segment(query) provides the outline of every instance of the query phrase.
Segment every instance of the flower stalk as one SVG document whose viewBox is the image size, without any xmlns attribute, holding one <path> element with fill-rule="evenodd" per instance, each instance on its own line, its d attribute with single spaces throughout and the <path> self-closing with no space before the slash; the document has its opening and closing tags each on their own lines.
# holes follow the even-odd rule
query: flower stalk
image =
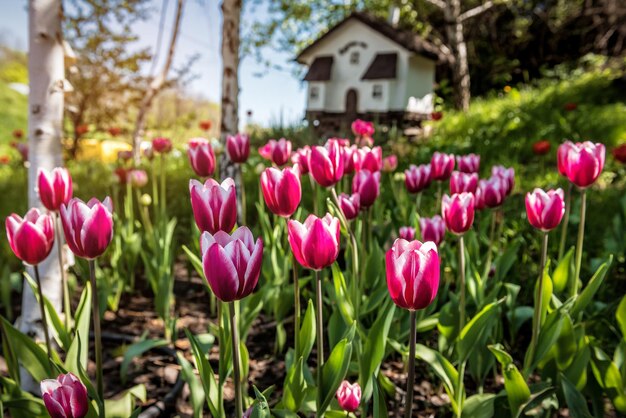
<svg viewBox="0 0 626 418">
<path fill-rule="evenodd" d="M 570 292 L 570 296 L 577 296 L 578 288 L 578 282 L 580 278 L 581 265 L 582 261 L 582 256 L 584 240 L 584 235 L 586 212 L 586 189 L 581 189 L 581 198 L 580 221 L 579 225 L 577 243 L 576 250 L 575 267 L 575 271 L 574 280 L 570 284 L 571 287 Z"/>
<path fill-rule="evenodd" d="M 559 246 L 558 259 L 561 260 L 564 254 L 566 243 L 568 226 L 569 224 L 569 219 L 571 208 L 571 196 L 573 187 L 572 183 L 568 183 L 565 196 L 565 211 L 563 219 L 563 223 L 561 229 L 560 243 Z"/>
<path fill-rule="evenodd" d="M 55 238 L 57 245 L 58 260 L 62 282 L 63 302 L 64 320 L 65 328 L 69 331 L 72 319 L 70 299 L 69 288 L 66 271 L 64 267 L 63 244 L 61 230 L 62 228 L 60 219 L 60 215 L 56 212 L 55 219 Z"/>
<path fill-rule="evenodd" d="M 409 346 L 408 371 L 407 382 L 407 392 L 405 404 L 405 418 L 411 418 L 412 414 L 413 397 L 415 374 L 415 363 L 416 341 L 416 311 L 412 309 L 410 311 L 410 322 L 409 333 L 410 331 Z"/>
<path fill-rule="evenodd" d="M 535 302 L 533 317 L 532 332 L 530 350 L 528 358 L 528 362 L 532 362 L 536 351 L 536 347 L 541 326 L 542 315 L 543 295 L 544 270 L 546 265 L 548 244 L 548 233 L 543 231 L 542 238 L 542 247 L 539 271 L 539 275 L 536 289 Z"/>
<path fill-rule="evenodd" d="M 48 360 L 51 368 L 54 370 L 52 358 L 52 351 L 48 325 L 47 318 L 45 310 L 45 304 L 43 292 L 39 272 L 38 265 L 34 265 L 33 267 L 38 290 L 39 301 L 42 321 L 42 325 L 44 333 L 45 342 L 48 356 Z"/>
<path fill-rule="evenodd" d="M 316 292 L 316 310 L 317 318 L 316 322 L 317 334 L 317 373 L 316 377 L 317 381 L 317 415 L 319 418 L 321 413 L 320 409 L 322 402 L 322 370 L 324 362 L 324 351 L 323 344 L 324 346 L 323 329 L 323 317 L 322 306 L 323 302 L 322 293 L 322 278 L 319 270 L 315 270 Z"/>
<path fill-rule="evenodd" d="M 90 281 L 92 289 L 92 311 L 94 330 L 95 360 L 96 358 L 96 371 L 97 391 L 100 402 L 100 416 L 105 418 L 104 394 L 102 360 L 102 349 L 100 316 L 99 301 L 96 279 L 96 268 L 95 259 L 89 259 L 88 261 L 90 273 Z"/>
<path fill-rule="evenodd" d="M 241 382 L 240 357 L 239 344 L 239 338 L 236 317 L 235 301 L 229 302 L 229 312 L 231 333 L 232 349 L 233 374 L 235 393 L 235 414 L 236 418 L 241 418 L 243 414 L 242 393 Z"/>
</svg>

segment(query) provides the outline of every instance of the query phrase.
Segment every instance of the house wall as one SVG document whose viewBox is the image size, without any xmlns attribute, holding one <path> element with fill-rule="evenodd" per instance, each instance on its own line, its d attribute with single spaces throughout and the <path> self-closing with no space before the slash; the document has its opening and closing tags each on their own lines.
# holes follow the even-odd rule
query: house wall
<svg viewBox="0 0 626 418">
<path fill-rule="evenodd" d="M 315 57 L 332 55 L 334 59 L 330 82 L 310 82 L 307 91 L 307 110 L 322 110 L 340 113 L 345 112 L 346 93 L 352 88 L 358 91 L 358 113 L 370 112 L 401 111 L 406 109 L 409 97 L 419 93 L 421 97 L 431 92 L 434 80 L 435 64 L 425 58 L 418 57 L 356 19 L 351 19 L 331 36 L 320 41 L 311 51 L 300 59 L 310 66 Z M 393 52 L 398 53 L 396 80 L 361 80 L 361 78 L 377 54 Z M 324 84 L 323 104 L 323 109 L 319 107 L 323 103 L 311 100 L 311 89 Z M 383 93 L 381 97 L 373 97 L 373 85 L 380 85 Z M 353 65 L 350 61 L 352 52 L 359 52 L 359 63 Z"/>
</svg>

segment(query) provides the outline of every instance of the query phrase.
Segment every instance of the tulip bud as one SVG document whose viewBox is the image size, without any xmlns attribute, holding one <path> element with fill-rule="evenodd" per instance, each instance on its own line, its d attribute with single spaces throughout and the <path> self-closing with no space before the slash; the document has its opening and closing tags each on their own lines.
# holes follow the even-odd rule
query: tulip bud
<svg viewBox="0 0 626 418">
<path fill-rule="evenodd" d="M 228 135 L 227 137 L 226 146 L 227 152 L 231 161 L 235 163 L 245 163 L 249 157 L 250 149 L 250 141 L 249 136 L 243 133 L 239 133 L 235 135 Z"/>
<path fill-rule="evenodd" d="M 360 197 L 358 193 L 355 193 L 350 196 L 344 193 L 343 193 L 338 197 L 340 208 L 347 220 L 355 219 L 358 215 L 360 208 Z"/>
<path fill-rule="evenodd" d="M 404 309 L 416 310 L 425 308 L 432 303 L 438 291 L 440 275 L 440 263 L 437 248 L 434 242 L 407 241 L 399 237 L 386 254 L 386 272 L 387 284 L 390 295 L 395 304 Z"/>
<path fill-rule="evenodd" d="M 128 177 L 130 182 L 133 187 L 137 187 L 140 188 L 145 186 L 148 182 L 148 177 L 147 173 L 143 170 L 133 169 L 128 173 Z"/>
<path fill-rule="evenodd" d="M 140 199 L 140 203 L 142 206 L 149 207 L 152 203 L 152 199 L 150 195 L 148 194 L 143 194 Z"/>
<path fill-rule="evenodd" d="M 309 173 L 309 160 L 311 152 L 311 149 L 308 145 L 301 148 L 297 149 L 293 155 L 292 154 L 291 161 L 293 165 L 297 164 L 300 169 L 300 173 L 304 175 Z"/>
<path fill-rule="evenodd" d="M 209 177 L 204 184 L 196 180 L 190 180 L 190 192 L 192 208 L 195 220 L 198 227 L 202 232 L 207 231 L 215 235 L 219 230 L 229 233 L 233 228 L 237 219 L 237 205 L 235 184 L 232 178 L 225 179 L 221 184 Z"/>
<path fill-rule="evenodd" d="M 32 208 L 26 214 L 23 219 L 15 213 L 6 218 L 6 230 L 9 243 L 11 249 L 18 258 L 28 264 L 32 265 L 36 265 L 42 262 L 50 253 L 52 249 L 54 241 L 54 229 L 52 216 L 49 214 L 43 214 L 36 208 Z"/>
<path fill-rule="evenodd" d="M 506 192 L 508 188 L 506 181 L 502 178 L 497 176 L 493 176 L 486 180 L 480 180 L 479 183 L 477 192 L 478 200 L 478 206 L 482 209 L 483 207 L 494 208 L 503 204 L 506 197 Z"/>
<path fill-rule="evenodd" d="M 370 137 L 374 134 L 375 130 L 373 122 L 368 122 L 360 119 L 356 119 L 351 126 L 353 134 L 360 137 L 365 136 L 370 136 Z"/>
<path fill-rule="evenodd" d="M 368 170 L 372 172 L 377 172 L 381 170 L 382 166 L 382 151 L 381 147 L 377 147 L 371 148 L 367 147 L 363 147 L 359 149 L 356 149 L 353 153 L 353 157 L 354 167 L 356 171 L 364 170 L 364 169 Z"/>
<path fill-rule="evenodd" d="M 348 381 L 344 380 L 339 387 L 336 393 L 336 395 L 339 405 L 344 411 L 351 412 L 355 412 L 358 408 L 360 404 L 361 396 L 362 392 L 360 386 L 357 381 L 353 384 L 350 384 Z"/>
<path fill-rule="evenodd" d="M 286 138 L 282 138 L 277 141 L 273 139 L 270 139 L 267 144 L 260 148 L 259 149 L 259 154 L 264 158 L 271 161 L 278 166 L 282 166 L 286 164 L 289 160 L 291 155 L 292 146 L 291 142 L 285 139 Z"/>
<path fill-rule="evenodd" d="M 499 165 L 492 167 L 492 177 L 495 176 L 500 177 L 504 183 L 505 197 L 511 194 L 513 190 L 515 183 L 515 173 L 513 168 L 506 168 L 503 166 Z"/>
<path fill-rule="evenodd" d="M 415 228 L 414 228 L 410 226 L 403 226 L 399 228 L 399 238 L 409 241 L 411 241 L 415 239 Z"/>
<path fill-rule="evenodd" d="M 541 140 L 536 142 L 532 145 L 533 153 L 536 155 L 545 155 L 550 152 L 551 146 L 551 145 L 549 141 L 545 140 Z"/>
<path fill-rule="evenodd" d="M 363 169 L 355 174 L 352 184 L 352 193 L 358 193 L 360 197 L 360 204 L 363 209 L 372 206 L 379 194 L 380 172 L 372 172 L 366 169 Z"/>
<path fill-rule="evenodd" d="M 426 164 L 418 166 L 412 165 L 405 172 L 405 183 L 408 193 L 418 193 L 429 186 L 432 180 L 431 173 L 431 166 Z"/>
<path fill-rule="evenodd" d="M 304 224 L 294 220 L 290 220 L 288 224 L 288 238 L 294 255 L 296 259 L 303 267 L 315 270 L 320 270 L 334 263 L 339 253 L 339 244 L 340 228 L 338 219 L 328 214 L 323 218 L 319 218 L 312 214 L 307 217 Z"/>
<path fill-rule="evenodd" d="M 229 302 L 242 299 L 252 293 L 258 281 L 262 263 L 263 243 L 260 237 L 255 241 L 251 232 L 247 227 L 243 226 L 234 231 L 231 235 L 223 231 L 218 231 L 214 235 L 208 232 L 204 232 L 201 237 L 201 243 L 203 270 L 209 285 L 217 298 L 224 302 Z"/>
<path fill-rule="evenodd" d="M 603 169 L 605 161 L 605 146 L 600 143 L 593 143 L 589 141 L 581 143 L 571 144 L 567 146 L 567 152 L 564 157 L 565 172 L 570 182 L 580 188 L 585 188 L 590 186 L 596 181 Z"/>
<path fill-rule="evenodd" d="M 204 138 L 192 138 L 188 144 L 188 157 L 193 170 L 199 177 L 208 177 L 212 176 L 215 170 L 215 155 L 209 141 Z"/>
<path fill-rule="evenodd" d="M 50 211 L 58 211 L 63 203 L 67 204 L 72 197 L 73 189 L 72 179 L 67 169 L 63 168 L 56 168 L 49 172 L 44 169 L 39 169 L 37 180 L 38 180 L 38 194 L 43 205 Z"/>
<path fill-rule="evenodd" d="M 172 151 L 172 143 L 170 139 L 162 137 L 157 137 L 152 140 L 152 150 L 155 152 L 162 154 L 168 153 Z"/>
<path fill-rule="evenodd" d="M 532 226 L 545 232 L 552 230 L 558 226 L 565 212 L 564 198 L 562 189 L 552 190 L 546 192 L 536 187 L 532 193 L 527 193 L 525 200 L 526 210 L 529 222 Z"/>
<path fill-rule="evenodd" d="M 480 165 L 480 156 L 472 153 L 467 155 L 457 156 L 456 158 L 458 170 L 465 173 L 478 173 Z"/>
<path fill-rule="evenodd" d="M 265 202 L 268 207 L 274 214 L 285 217 L 289 217 L 296 211 L 301 200 L 301 185 L 299 173 L 292 168 L 287 167 L 282 170 L 273 167 L 269 167 L 263 172 L 260 179 L 262 192 Z"/>
<path fill-rule="evenodd" d="M 383 162 L 382 171 L 387 172 L 392 172 L 396 170 L 398 165 L 398 160 L 396 155 L 391 155 L 384 158 L 383 157 Z"/>
<path fill-rule="evenodd" d="M 454 171 L 450 178 L 450 194 L 460 193 L 464 192 L 475 193 L 478 185 L 478 173 L 465 173 L 458 171 Z"/>
<path fill-rule="evenodd" d="M 612 152 L 613 157 L 619 162 L 623 164 L 626 164 L 626 144 L 621 144 L 613 149 Z"/>
<path fill-rule="evenodd" d="M 58 375 L 57 379 L 46 379 L 41 382 L 41 391 L 44 404 L 51 418 L 83 418 L 88 414 L 89 402 L 87 391 L 85 385 L 72 373 Z"/>
<path fill-rule="evenodd" d="M 77 198 L 71 199 L 67 205 L 63 204 L 60 211 L 62 224 L 66 241 L 71 251 L 77 256 L 88 259 L 93 259 L 103 254 L 106 250 L 111 241 L 113 233 L 113 226 L 112 203 L 110 198 L 106 197 L 102 203 L 95 198 L 93 198 L 86 203 Z"/>
<path fill-rule="evenodd" d="M 455 163 L 455 158 L 453 154 L 447 154 L 435 152 L 431 159 L 431 171 L 433 180 L 446 180 L 450 178 L 451 174 L 454 169 Z"/>
<path fill-rule="evenodd" d="M 470 193 L 462 193 L 460 194 L 453 194 L 452 196 L 444 195 L 442 199 L 442 216 L 449 231 L 458 235 L 462 235 L 470 229 L 474 220 L 474 214 L 475 208 L 474 195 Z"/>
<path fill-rule="evenodd" d="M 344 161 L 343 150 L 339 143 L 336 141 L 329 141 L 325 147 L 319 146 L 312 147 L 309 163 L 309 168 L 312 176 L 317 183 L 324 187 L 328 187 L 334 185 L 342 178 L 344 171 Z"/>
<path fill-rule="evenodd" d="M 433 241 L 438 247 L 442 241 L 445 235 L 445 223 L 440 215 L 436 215 L 431 218 L 421 217 L 419 220 L 421 234 L 423 242 L 429 241 Z"/>
</svg>

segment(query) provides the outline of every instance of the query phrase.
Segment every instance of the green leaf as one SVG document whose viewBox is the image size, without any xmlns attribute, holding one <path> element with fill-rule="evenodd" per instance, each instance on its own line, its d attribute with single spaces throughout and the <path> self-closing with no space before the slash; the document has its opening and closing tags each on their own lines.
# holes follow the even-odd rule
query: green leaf
<svg viewBox="0 0 626 418">
<path fill-rule="evenodd" d="M 626 296 L 624 296 L 621 301 L 617 309 L 616 313 L 616 317 L 619 327 L 621 331 L 623 340 L 626 341 Z"/>
<path fill-rule="evenodd" d="M 198 341 L 188 329 L 185 329 L 185 333 L 190 342 L 191 347 L 195 362 L 202 384 L 209 409 L 213 417 L 223 417 L 223 407 L 219 403 L 219 388 L 215 379 L 214 373 Z"/>
<path fill-rule="evenodd" d="M 573 418 L 593 418 L 587 407 L 587 403 L 584 397 L 574 384 L 567 379 L 564 375 L 561 375 L 562 385 L 563 391 L 567 405 L 569 409 L 570 415 Z"/>
<path fill-rule="evenodd" d="M 490 352 L 492 352 L 502 367 L 505 383 L 505 389 L 511 411 L 513 416 L 519 416 L 522 406 L 530 400 L 531 396 L 530 390 L 524 378 L 515 365 L 512 358 L 503 348 L 500 344 L 489 345 Z"/>
<path fill-rule="evenodd" d="M 571 318 L 565 313 L 563 320 L 563 325 L 559 336 L 555 345 L 557 367 L 562 371 L 566 369 L 574 360 L 578 349 L 577 344 L 576 337 L 574 333 L 574 327 Z"/>
<path fill-rule="evenodd" d="M 128 368 L 135 357 L 139 357 L 146 352 L 154 348 L 164 346 L 168 344 L 167 340 L 157 339 L 147 339 L 132 344 L 125 349 L 123 360 L 120 366 L 120 373 L 122 382 L 126 381 L 128 372 Z"/>
<path fill-rule="evenodd" d="M 497 316 L 498 312 L 498 306 L 506 300 L 503 298 L 498 301 L 488 304 L 465 325 L 459 336 L 457 346 L 459 361 L 464 362 L 466 361 L 474 348 L 479 345 L 483 345 L 485 340 L 489 334 Z"/>
<path fill-rule="evenodd" d="M 612 262 L 613 256 L 611 255 L 606 263 L 604 263 L 598 268 L 593 276 L 575 301 L 570 313 L 571 316 L 575 318 L 582 312 L 593 299 L 594 295 L 600 287 Z"/>
<path fill-rule="evenodd" d="M 178 362 L 181 367 L 181 371 L 184 381 L 189 385 L 191 402 L 194 413 L 194 418 L 202 418 L 202 414 L 205 397 L 204 391 L 201 383 L 199 379 L 195 374 L 191 365 L 185 358 L 181 352 L 176 352 Z"/>
<path fill-rule="evenodd" d="M 545 322 L 540 330 L 533 359 L 527 358 L 530 354 L 530 350 L 527 350 L 524 364 L 525 366 L 525 374 L 528 375 L 532 372 L 539 362 L 548 354 L 558 339 L 560 335 L 566 313 L 565 312 L 571 304 L 565 304 L 560 307 L 548 315 Z"/>
<path fill-rule="evenodd" d="M 309 298 L 307 309 L 303 319 L 301 327 L 298 333 L 298 347 L 299 351 L 296 355 L 296 357 L 301 357 L 306 361 L 308 358 L 315 342 L 316 334 L 315 310 L 313 301 Z"/>
<path fill-rule="evenodd" d="M 456 408 L 456 395 L 458 391 L 458 372 L 450 362 L 439 352 L 421 344 L 416 344 L 416 358 L 426 362 L 431 368 L 436 375 L 440 378 L 449 397 L 450 398 L 454 408 Z"/>
<path fill-rule="evenodd" d="M 255 400 L 252 406 L 252 411 L 249 418 L 271 418 L 271 413 L 269 405 L 265 396 L 269 396 L 267 389 L 263 394 L 258 390 L 256 386 L 253 387 L 255 394 Z M 294 418 L 298 418 L 298 415 L 294 414 Z"/>
<path fill-rule="evenodd" d="M 203 266 L 201 258 L 194 253 L 194 252 L 185 245 L 181 246 L 187 256 L 194 269 L 198 274 L 201 278 L 204 278 L 204 273 Z"/>
<path fill-rule="evenodd" d="M 296 412 L 298 411 L 303 400 L 307 387 L 303 372 L 303 359 L 301 356 L 296 362 L 295 366 L 292 366 L 286 377 L 282 400 L 283 406 L 291 411 Z"/>
<path fill-rule="evenodd" d="M 321 397 L 322 401 L 318 413 L 323 414 L 328 407 L 347 372 L 349 366 L 352 350 L 352 345 L 347 339 L 343 339 L 335 346 L 330 355 L 327 362 L 323 365 L 322 376 L 322 387 L 317 389 L 322 391 Z"/>
<path fill-rule="evenodd" d="M 126 391 L 118 398 L 105 400 L 106 418 L 126 418 L 132 416 L 135 403 L 135 399 L 139 399 L 140 401 L 145 402 L 146 396 L 146 390 L 144 385 L 138 385 Z"/>
<path fill-rule="evenodd" d="M 571 247 L 567 253 L 559 261 L 557 267 L 553 273 L 553 277 L 554 291 L 557 293 L 562 293 L 565 289 L 569 288 L 568 284 L 570 280 L 573 280 L 574 272 L 574 266 L 572 262 L 575 248 Z"/>
<path fill-rule="evenodd" d="M 59 316 L 56 310 L 49 300 L 44 294 L 44 300 L 46 317 L 53 332 L 53 336 L 63 350 L 67 351 L 70 345 L 70 337 L 67 330 L 66 330 L 63 322 Z M 39 301 L 39 291 L 36 282 L 27 274 L 23 274 L 29 284 L 37 301 Z"/>
<path fill-rule="evenodd" d="M 466 399 L 463 404 L 463 410 L 460 418 L 490 418 L 494 416 L 494 402 L 497 396 L 494 394 L 476 394 Z"/>
<path fill-rule="evenodd" d="M 92 318 L 91 313 L 92 300 L 91 295 L 91 284 L 87 282 L 83 291 L 77 308 L 75 312 L 74 325 L 76 335 L 72 341 L 65 360 L 65 367 L 69 370 L 73 370 L 78 361 L 83 370 L 87 370 L 89 344 L 80 344 L 84 341 L 89 342 L 89 332 Z"/>
<path fill-rule="evenodd" d="M 336 304 L 346 323 L 351 324 L 354 320 L 354 309 L 347 296 L 347 286 L 343 274 L 336 263 L 333 263 L 331 269 L 336 300 Z"/>
<path fill-rule="evenodd" d="M 375 376 L 372 376 L 373 386 L 373 417 L 387 417 L 388 413 L 386 405 L 386 399 L 381 387 L 379 386 L 378 381 Z"/>
<path fill-rule="evenodd" d="M 16 355 L 21 365 L 30 373 L 34 380 L 38 382 L 48 378 L 55 377 L 50 365 L 46 351 L 42 348 L 30 338 L 12 326 L 4 317 L 0 317 L 0 323 L 2 326 L 2 330 L 7 339 L 10 343 L 12 352 Z"/>
<path fill-rule="evenodd" d="M 544 324 L 545 320 L 553 293 L 553 286 L 552 281 L 549 275 L 549 270 L 550 264 L 548 260 L 544 269 L 543 274 L 542 283 L 543 287 L 542 292 L 542 305 L 540 308 L 540 324 Z M 534 291 L 535 299 L 535 305 L 539 302 L 536 300 L 537 290 L 539 284 L 538 280 L 535 285 L 535 293 Z"/>
</svg>

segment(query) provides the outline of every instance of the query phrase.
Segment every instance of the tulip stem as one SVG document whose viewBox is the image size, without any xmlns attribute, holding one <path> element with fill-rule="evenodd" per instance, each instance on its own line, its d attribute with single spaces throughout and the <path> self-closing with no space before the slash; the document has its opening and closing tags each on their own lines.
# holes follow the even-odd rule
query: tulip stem
<svg viewBox="0 0 626 418">
<path fill-rule="evenodd" d="M 158 182 L 158 180 L 156 172 L 156 165 L 154 161 L 154 160 L 151 161 L 152 183 L 152 198 L 155 211 L 156 214 L 156 208 L 160 207 L 159 206 Z"/>
<path fill-rule="evenodd" d="M 239 187 L 240 185 L 241 204 L 241 225 L 246 225 L 246 218 L 247 212 L 246 203 L 245 182 L 244 175 L 243 164 L 239 165 L 240 182 Z"/>
<path fill-rule="evenodd" d="M 312 176 L 313 175 L 309 175 L 309 179 L 312 191 L 313 203 L 313 212 L 317 217 L 318 213 L 318 189 Z"/>
<path fill-rule="evenodd" d="M 437 203 L 437 213 L 440 213 L 442 205 L 441 206 L 442 200 L 442 185 L 443 181 L 438 181 Z"/>
<path fill-rule="evenodd" d="M 317 377 L 316 375 L 317 383 L 317 416 L 322 417 L 322 411 L 320 410 L 322 401 L 322 368 L 324 363 L 323 334 L 323 320 L 322 305 L 323 301 L 322 296 L 322 284 L 320 272 L 315 269 L 316 291 L 316 308 L 317 318 L 316 322 L 317 334 Z"/>
<path fill-rule="evenodd" d="M 581 199 L 580 220 L 578 232 L 578 236 L 576 250 L 576 259 L 574 280 L 570 283 L 571 287 L 570 292 L 572 296 L 577 296 L 578 282 L 580 278 L 581 265 L 582 259 L 582 254 L 584 238 L 585 221 L 586 213 L 586 189 L 582 189 L 581 194 Z"/>
<path fill-rule="evenodd" d="M 72 315 L 71 310 L 69 288 L 68 282 L 63 260 L 63 244 L 61 230 L 60 214 L 56 213 L 55 220 L 55 238 L 57 246 L 58 261 L 59 265 L 62 282 L 63 301 L 64 321 L 66 331 L 70 331 Z"/>
<path fill-rule="evenodd" d="M 568 186 L 565 193 L 565 211 L 561 231 L 560 242 L 559 246 L 558 259 L 561 260 L 563 256 L 566 244 L 567 233 L 569 222 L 569 218 L 571 209 L 571 205 L 572 183 L 568 183 Z"/>
<path fill-rule="evenodd" d="M 459 336 L 462 331 L 465 324 L 466 301 L 466 297 L 465 270 L 465 252 L 464 239 L 463 235 L 459 235 L 459 269 L 460 279 L 459 283 L 460 297 L 459 332 Z"/>
<path fill-rule="evenodd" d="M 230 322 L 232 345 L 232 353 L 234 388 L 235 386 L 235 418 L 242 418 L 243 414 L 242 400 L 241 381 L 240 359 L 238 330 L 236 320 L 235 303 L 234 301 L 229 303 Z"/>
<path fill-rule="evenodd" d="M 161 185 L 160 198 L 162 221 L 165 222 L 166 210 L 166 170 L 165 155 L 161 153 L 160 158 L 160 164 L 161 174 L 160 172 L 161 180 Z"/>
<path fill-rule="evenodd" d="M 491 268 L 491 264 L 493 259 L 493 247 L 495 238 L 495 234 L 497 219 L 497 213 L 495 208 L 491 212 L 491 220 L 489 238 L 489 242 L 487 251 L 487 258 L 485 264 L 483 275 L 483 280 L 487 278 L 488 275 Z"/>
<path fill-rule="evenodd" d="M 297 356 L 299 352 L 299 341 L 300 319 L 300 297 L 299 280 L 296 261 L 295 257 L 292 252 L 291 261 L 292 259 L 292 267 L 294 286 L 294 319 L 295 323 L 294 338 L 294 347 Z"/>
<path fill-rule="evenodd" d="M 415 376 L 415 363 L 416 341 L 416 310 L 410 310 L 409 347 L 408 367 L 407 386 L 407 391 L 405 403 L 405 418 L 411 418 L 412 414 L 413 395 Z"/>
<path fill-rule="evenodd" d="M 105 411 L 104 406 L 105 402 L 103 382 L 102 357 L 101 326 L 100 321 L 100 315 L 98 291 L 96 280 L 96 265 L 94 259 L 89 259 L 88 261 L 90 273 L 90 279 L 92 295 L 92 311 L 94 330 L 94 338 L 95 350 L 96 368 L 97 388 L 97 392 L 100 399 L 100 417 L 105 417 Z"/>
<path fill-rule="evenodd" d="M 543 298 L 543 289 L 544 271 L 547 259 L 548 241 L 548 233 L 543 231 L 542 242 L 542 249 L 539 270 L 539 274 L 535 297 L 535 302 L 533 318 L 530 351 L 527 361 L 527 366 L 531 365 L 536 351 L 536 347 L 541 326 Z"/>
<path fill-rule="evenodd" d="M 419 215 L 421 204 L 422 193 L 420 192 L 418 192 L 416 198 L 416 213 L 418 216 L 418 220 L 420 216 Z"/>
<path fill-rule="evenodd" d="M 33 268 L 34 268 L 35 278 L 37 284 L 39 300 L 41 314 L 42 324 L 47 351 L 49 364 L 52 372 L 54 370 L 52 358 L 51 343 L 49 335 L 48 324 L 45 309 L 45 304 L 43 292 L 39 272 L 38 265 L 34 265 Z"/>
</svg>

